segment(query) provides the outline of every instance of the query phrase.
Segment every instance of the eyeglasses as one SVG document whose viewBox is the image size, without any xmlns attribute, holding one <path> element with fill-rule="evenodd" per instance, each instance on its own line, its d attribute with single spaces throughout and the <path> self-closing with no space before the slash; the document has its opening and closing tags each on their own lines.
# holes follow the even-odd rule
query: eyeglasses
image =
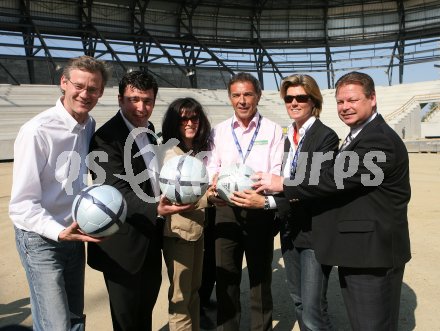
<svg viewBox="0 0 440 331">
<path fill-rule="evenodd" d="M 82 91 L 86 91 L 88 95 L 96 96 L 100 94 L 101 90 L 101 89 L 94 87 L 85 87 L 84 85 L 77 83 L 73 82 L 68 78 L 66 77 L 67 79 L 72 85 L 78 93 L 81 93 Z"/>
<path fill-rule="evenodd" d="M 194 115 L 192 116 L 188 116 L 190 117 L 185 116 L 181 116 L 180 119 L 180 120 L 182 124 L 187 124 L 190 120 L 193 123 L 198 123 L 199 121 L 199 117 L 198 115 Z"/>
<path fill-rule="evenodd" d="M 310 98 L 310 96 L 305 94 L 302 94 L 294 96 L 292 95 L 286 95 L 284 98 L 284 102 L 287 103 L 292 103 L 295 98 L 298 103 L 306 103 Z"/>
</svg>

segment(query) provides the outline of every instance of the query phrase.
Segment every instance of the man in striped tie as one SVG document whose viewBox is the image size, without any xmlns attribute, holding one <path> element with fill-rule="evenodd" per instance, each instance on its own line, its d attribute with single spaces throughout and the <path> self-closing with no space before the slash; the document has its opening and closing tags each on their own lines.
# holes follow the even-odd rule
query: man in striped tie
<svg viewBox="0 0 440 331">
<path fill-rule="evenodd" d="M 320 198 L 315 211 L 318 216 L 313 220 L 313 234 L 316 257 L 321 264 L 338 266 L 339 280 L 351 325 L 353 330 L 398 330 L 400 295 L 405 265 L 411 259 L 407 214 L 407 208 L 410 197 L 409 166 L 407 150 L 399 135 L 388 125 L 377 111 L 377 102 L 374 83 L 371 77 L 364 73 L 352 72 L 341 77 L 336 84 L 336 99 L 339 118 L 351 129 L 351 141 L 339 155 L 334 166 L 322 172 L 317 186 L 306 183 L 290 187 L 285 180 L 276 176 L 265 176 L 258 184 L 260 190 L 269 189 L 282 192 L 293 201 L 311 201 Z M 341 170 L 351 166 L 350 173 Z"/>
</svg>

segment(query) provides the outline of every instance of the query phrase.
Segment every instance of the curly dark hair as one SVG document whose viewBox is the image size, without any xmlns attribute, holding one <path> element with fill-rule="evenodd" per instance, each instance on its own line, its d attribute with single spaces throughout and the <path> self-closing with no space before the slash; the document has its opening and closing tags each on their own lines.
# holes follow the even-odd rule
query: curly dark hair
<svg viewBox="0 0 440 331">
<path fill-rule="evenodd" d="M 177 138 L 179 141 L 179 146 L 185 153 L 191 151 L 184 143 L 180 132 L 181 120 L 182 114 L 191 115 L 193 114 L 198 116 L 199 120 L 198 125 L 198 129 L 193 141 L 193 145 L 191 149 L 193 154 L 196 154 L 202 151 L 209 151 L 211 148 L 211 126 L 201 104 L 196 100 L 190 97 L 180 98 L 173 101 L 169 106 L 163 118 L 162 127 L 163 141 L 165 142 L 172 138 Z"/>
</svg>

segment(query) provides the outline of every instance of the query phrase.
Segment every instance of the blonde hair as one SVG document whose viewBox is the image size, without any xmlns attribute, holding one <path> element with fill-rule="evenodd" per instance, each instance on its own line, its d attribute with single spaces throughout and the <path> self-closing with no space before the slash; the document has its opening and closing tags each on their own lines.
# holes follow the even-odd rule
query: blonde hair
<svg viewBox="0 0 440 331">
<path fill-rule="evenodd" d="M 312 111 L 312 115 L 319 119 L 320 114 L 322 110 L 323 98 L 319 87 L 316 81 L 311 76 L 304 74 L 293 74 L 283 79 L 280 90 L 280 95 L 283 100 L 286 95 L 287 91 L 289 87 L 295 86 L 299 86 L 303 87 L 308 96 L 310 97 L 314 104 Z"/>
</svg>

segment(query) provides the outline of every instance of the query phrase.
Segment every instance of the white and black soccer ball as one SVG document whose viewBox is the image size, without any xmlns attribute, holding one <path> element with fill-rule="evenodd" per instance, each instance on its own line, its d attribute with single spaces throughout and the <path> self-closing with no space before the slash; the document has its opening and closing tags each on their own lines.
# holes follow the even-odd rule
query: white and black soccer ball
<svg viewBox="0 0 440 331">
<path fill-rule="evenodd" d="M 168 160 L 163 166 L 160 172 L 159 179 L 159 183 L 161 191 L 171 202 L 178 204 L 187 204 L 197 202 L 205 193 L 209 184 L 209 178 L 207 170 L 204 164 L 197 158 L 187 155 L 179 155 Z"/>
<path fill-rule="evenodd" d="M 217 181 L 216 187 L 219 197 L 231 204 L 234 204 L 230 199 L 234 191 L 242 191 L 246 189 L 252 189 L 252 185 L 256 182 L 251 178 L 255 173 L 252 168 L 243 164 L 237 163 L 221 168 Z"/>
<path fill-rule="evenodd" d="M 82 190 L 76 197 L 72 206 L 72 218 L 77 221 L 82 231 L 92 236 L 97 237 L 109 236 L 117 232 L 120 226 L 125 220 L 127 212 L 127 205 L 125 200 L 121 193 L 115 188 L 109 185 L 102 185 L 96 184 Z"/>
</svg>

